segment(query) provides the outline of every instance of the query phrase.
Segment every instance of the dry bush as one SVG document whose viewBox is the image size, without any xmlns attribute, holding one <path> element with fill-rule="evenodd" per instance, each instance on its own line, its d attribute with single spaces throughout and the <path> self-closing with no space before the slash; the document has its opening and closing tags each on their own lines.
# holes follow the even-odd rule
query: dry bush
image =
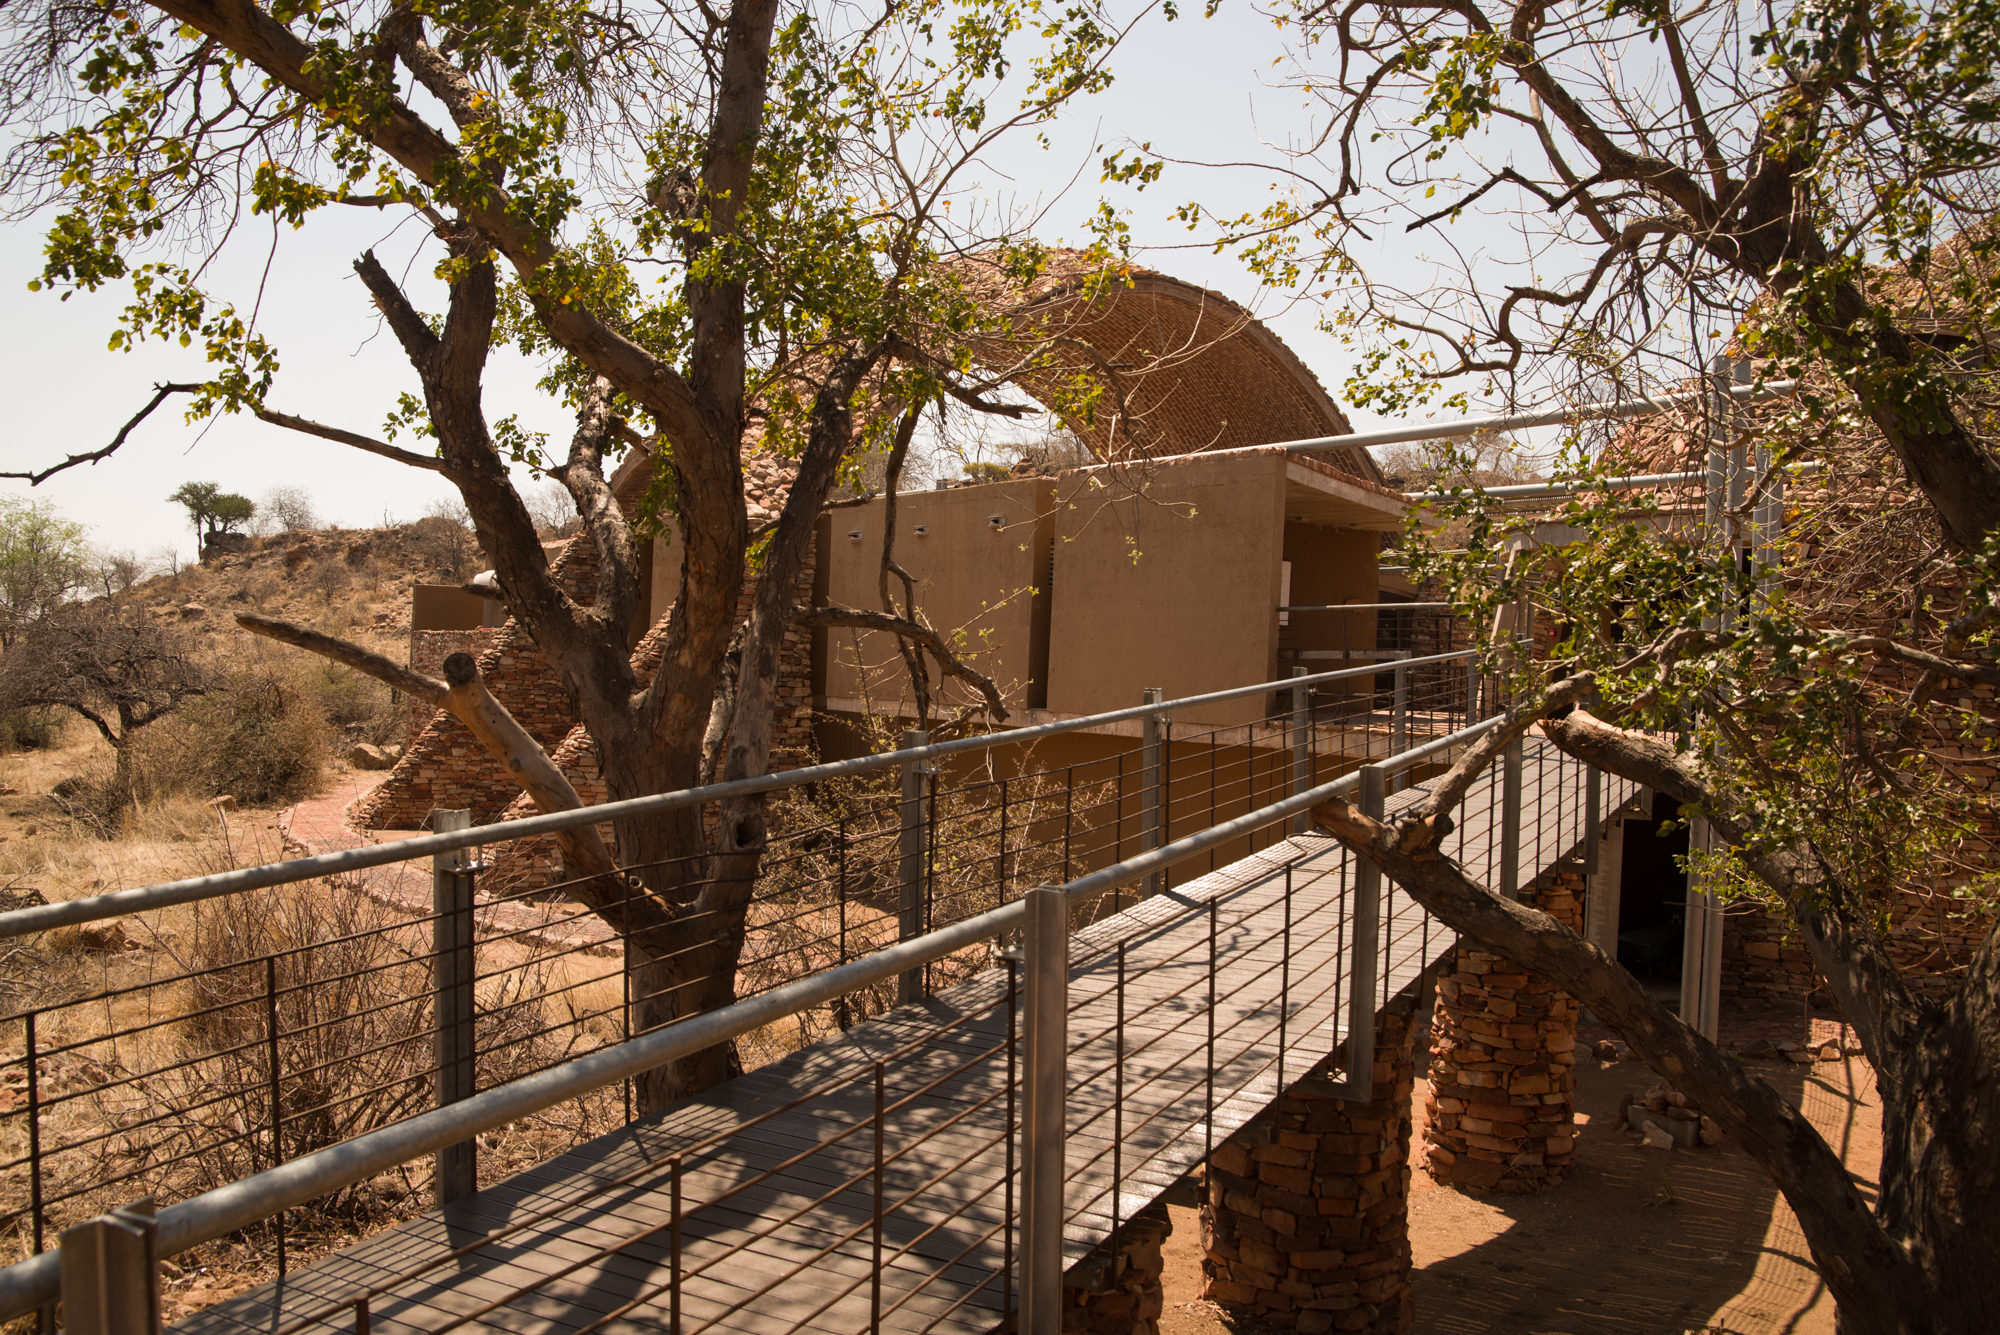
<svg viewBox="0 0 2000 1335">
<path fill-rule="evenodd" d="M 0 753 L 35 750 L 47 750 L 60 744 L 64 734 L 65 716 L 56 710 L 44 708 L 20 708 L 0 712 Z"/>
<path fill-rule="evenodd" d="M 331 748 L 327 678 L 314 658 L 254 657 L 228 665 L 212 691 L 139 741 L 133 791 L 141 801 L 188 793 L 204 798 L 226 793 L 243 803 L 261 804 L 294 801 L 318 789 Z"/>
<path fill-rule="evenodd" d="M 178 1201 L 312 1152 L 428 1110 L 434 1098 L 429 924 L 369 897 L 360 882 L 315 881 L 194 905 L 174 952 L 188 971 L 75 1006 L 61 1016 L 65 1040 L 86 1045 L 50 1063 L 52 1088 L 90 1092 L 50 1111 L 42 1132 L 50 1152 L 44 1190 L 53 1198 L 72 1194 L 53 1222 L 60 1223 L 145 1194 Z M 488 1089 L 601 1042 L 560 999 L 548 1000 L 550 962 L 516 946 L 480 947 L 477 1086 Z M 427 1204 L 428 1159 L 292 1211 L 288 1223 L 296 1232 L 343 1241 L 405 1217 Z M 481 1139 L 483 1181 L 542 1160 L 615 1125 L 620 1099 L 616 1090 L 554 1109 Z M 279 1133 L 273 1135 L 273 1049 Z M 91 1044 L 91 1032 L 115 1035 Z"/>
</svg>

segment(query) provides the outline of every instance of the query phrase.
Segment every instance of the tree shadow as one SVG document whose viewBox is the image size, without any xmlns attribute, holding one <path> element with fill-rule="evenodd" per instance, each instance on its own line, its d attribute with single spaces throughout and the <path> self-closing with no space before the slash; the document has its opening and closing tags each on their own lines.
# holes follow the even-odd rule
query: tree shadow
<svg viewBox="0 0 2000 1335">
<path fill-rule="evenodd" d="M 1427 1335 L 1573 1335 L 1720 1332 L 1738 1335 L 1831 1335 L 1834 1305 L 1818 1281 L 1798 1225 L 1761 1168 L 1734 1144 L 1692 1151 L 1644 1150 L 1613 1124 L 1623 1094 L 1641 1091 L 1658 1080 L 1642 1063 L 1626 1062 L 1580 1071 L 1576 1108 L 1587 1121 L 1572 1178 L 1558 1189 L 1533 1196 L 1470 1195 L 1421 1179 L 1413 1184 L 1412 1226 L 1419 1267 L 1412 1279 L 1416 1324 Z M 1802 1067 L 1758 1063 L 1755 1069 L 1808 1112 L 1836 1150 L 1861 1166 L 1869 1194 L 1879 1149 L 1871 1075 L 1859 1060 Z"/>
</svg>

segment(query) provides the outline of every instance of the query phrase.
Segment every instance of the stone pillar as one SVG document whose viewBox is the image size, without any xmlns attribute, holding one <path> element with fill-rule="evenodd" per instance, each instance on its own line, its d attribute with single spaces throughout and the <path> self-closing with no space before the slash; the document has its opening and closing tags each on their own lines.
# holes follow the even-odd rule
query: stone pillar
<svg viewBox="0 0 2000 1335">
<path fill-rule="evenodd" d="M 1166 1205 L 1157 1202 L 1139 1211 L 1131 1220 L 1121 1225 L 1115 1237 L 1065 1274 L 1062 1327 L 1063 1332 L 1089 1332 L 1093 1335 L 1157 1335 L 1164 1306 L 1163 1278 L 1163 1244 L 1173 1229 Z"/>
<path fill-rule="evenodd" d="M 1578 1004 L 1569 995 L 1504 959 L 1461 940 L 1439 978 L 1431 1067 L 1424 1167 L 1440 1183 L 1476 1190 L 1526 1194 L 1557 1185 L 1569 1175 L 1574 1153 L 1574 1061 Z M 1524 888 L 1520 900 L 1577 929 L 1583 881 L 1580 865 L 1565 862 Z"/>
<path fill-rule="evenodd" d="M 1204 1297 L 1272 1324 L 1315 1335 L 1333 1331 L 1402 1335 L 1412 1329 L 1408 1227 L 1409 1155 L 1415 1040 L 1428 1025 L 1428 997 L 1413 990 L 1398 997 L 1378 1016 L 1373 1093 L 1367 1102 L 1335 1099 L 1329 1061 L 1320 1063 L 1264 1113 L 1215 1149 L 1202 1208 Z"/>
</svg>

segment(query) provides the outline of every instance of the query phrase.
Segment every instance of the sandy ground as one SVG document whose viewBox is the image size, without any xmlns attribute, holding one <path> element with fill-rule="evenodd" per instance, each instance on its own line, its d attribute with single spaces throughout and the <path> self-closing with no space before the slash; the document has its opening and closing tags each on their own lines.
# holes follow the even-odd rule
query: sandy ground
<svg viewBox="0 0 2000 1335">
<path fill-rule="evenodd" d="M 1580 1069 L 1577 1105 L 1584 1132 L 1575 1175 L 1562 1188 L 1534 1197 L 1480 1196 L 1440 1187 L 1421 1171 L 1414 1173 L 1411 1208 L 1415 1326 L 1424 1335 L 1671 1335 L 1696 1332 L 1760 1335 L 1833 1335 L 1833 1305 L 1811 1266 L 1796 1219 L 1759 1168 L 1738 1147 L 1664 1152 L 1640 1149 L 1625 1133 L 1609 1130 L 1622 1095 L 1657 1083 L 1644 1064 L 1630 1062 Z M 1801 1106 L 1846 1161 L 1871 1200 L 1880 1151 L 1879 1112 L 1871 1071 L 1859 1057 L 1803 1068 L 1757 1063 L 1756 1068 Z M 1265 1329 L 1200 1301 L 1199 1226 L 1196 1211 L 1176 1208 L 1166 1252 L 1164 1335 L 1245 1335 Z M 1419 1120 L 1425 1095 L 1420 1080 L 1416 1098 Z"/>
</svg>

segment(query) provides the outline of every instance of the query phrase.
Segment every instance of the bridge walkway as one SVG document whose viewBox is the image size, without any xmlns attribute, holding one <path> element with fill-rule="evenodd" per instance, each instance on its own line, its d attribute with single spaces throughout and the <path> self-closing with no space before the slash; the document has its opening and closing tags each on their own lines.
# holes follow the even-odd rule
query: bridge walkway
<svg viewBox="0 0 2000 1335">
<path fill-rule="evenodd" d="M 1020 1052 L 1009 969 L 1003 966 L 847 1031 L 176 1324 L 185 1335 L 420 1335 L 468 1329 L 550 1335 L 626 1332 L 992 1332 L 1016 1301 Z M 1342 1043 L 1352 946 L 1353 859 L 1332 839 L 1299 835 L 1082 928 L 1072 935 L 1065 1258 L 1073 1265 Z M 1520 881 L 1524 884 L 1583 842 L 1583 769 L 1533 739 L 1524 754 Z M 1397 888 L 1384 887 L 1379 1004 L 1398 993 L 1450 947 L 1454 937 Z M 1501 841 L 1498 780 L 1475 787 L 1446 846 L 1475 875 L 1492 875 Z M 1607 777 L 1606 812 L 1631 796 Z M 1420 799 L 1421 786 L 1390 797 L 1390 811 Z"/>
</svg>

